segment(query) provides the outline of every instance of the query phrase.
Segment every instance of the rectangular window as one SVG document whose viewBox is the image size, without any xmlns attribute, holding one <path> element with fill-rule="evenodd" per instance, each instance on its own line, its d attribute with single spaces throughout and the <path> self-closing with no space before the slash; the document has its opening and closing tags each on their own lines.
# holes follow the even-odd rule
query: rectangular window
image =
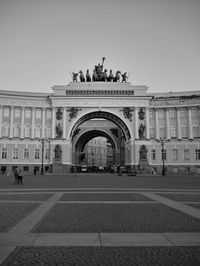
<svg viewBox="0 0 200 266">
<path fill-rule="evenodd" d="M 156 152 L 154 148 L 152 151 L 151 149 L 151 154 L 152 160 L 156 160 Z"/>
<path fill-rule="evenodd" d="M 28 172 L 29 171 L 29 167 L 28 166 L 24 166 L 23 169 L 24 172 Z"/>
<path fill-rule="evenodd" d="M 39 157 L 39 149 L 35 149 L 35 159 L 39 159 L 40 155 Z"/>
<path fill-rule="evenodd" d="M 7 157 L 7 148 L 2 148 L 2 159 L 6 159 Z"/>
<path fill-rule="evenodd" d="M 180 112 L 180 118 L 184 118 L 183 119 L 187 118 L 187 110 L 185 109 L 181 109 Z"/>
<path fill-rule="evenodd" d="M 184 160 L 189 160 L 189 149 L 184 149 Z"/>
<path fill-rule="evenodd" d="M 155 138 L 155 129 L 152 127 L 150 127 L 150 138 Z"/>
<path fill-rule="evenodd" d="M 191 111 L 191 117 L 193 118 L 197 118 L 198 116 L 198 109 L 197 108 L 193 108 Z"/>
<path fill-rule="evenodd" d="M 18 159 L 18 148 L 14 148 L 13 151 L 13 159 Z"/>
<path fill-rule="evenodd" d="M 52 114 L 51 110 L 47 110 L 46 113 L 46 118 L 47 120 L 51 120 L 52 116 Z"/>
<path fill-rule="evenodd" d="M 196 155 L 196 160 L 200 160 L 200 149 L 196 149 L 195 151 Z"/>
<path fill-rule="evenodd" d="M 172 159 L 174 160 L 178 160 L 178 150 L 177 149 L 173 149 L 172 152 Z"/>
<path fill-rule="evenodd" d="M 176 117 L 176 110 L 175 109 L 171 109 L 170 111 L 169 109 L 169 116 L 171 119 L 175 119 Z"/>
<path fill-rule="evenodd" d="M 41 119 L 41 109 L 36 109 L 36 119 Z"/>
<path fill-rule="evenodd" d="M 17 108 L 14 110 L 14 114 L 15 118 L 20 118 L 20 108 Z"/>
<path fill-rule="evenodd" d="M 160 127 L 159 131 L 160 135 L 160 138 L 165 138 L 165 127 Z"/>
<path fill-rule="evenodd" d="M 26 109 L 25 112 L 25 118 L 30 119 L 31 117 L 31 109 Z"/>
<path fill-rule="evenodd" d="M 181 129 L 181 134 L 182 138 L 187 138 L 188 136 L 188 128 L 186 126 L 182 126 Z"/>
<path fill-rule="evenodd" d="M 50 150 L 48 149 L 46 149 L 45 154 L 45 159 L 49 159 L 50 157 Z"/>
<path fill-rule="evenodd" d="M 29 151 L 26 147 L 24 150 L 24 159 L 29 159 Z"/>
<path fill-rule="evenodd" d="M 10 111 L 9 107 L 5 107 L 4 109 L 3 116 L 5 117 L 9 117 L 9 113 Z"/>
<path fill-rule="evenodd" d="M 170 134 L 171 138 L 176 138 L 176 127 L 170 127 Z"/>
<path fill-rule="evenodd" d="M 194 138 L 198 138 L 199 136 L 199 127 L 198 126 L 194 126 L 192 127 L 193 131 L 193 136 Z"/>
<path fill-rule="evenodd" d="M 155 111 L 151 110 L 149 112 L 149 117 L 150 119 L 154 119 L 154 112 Z"/>
<path fill-rule="evenodd" d="M 159 110 L 158 115 L 158 117 L 162 119 L 165 118 L 165 111 L 163 110 Z"/>
</svg>

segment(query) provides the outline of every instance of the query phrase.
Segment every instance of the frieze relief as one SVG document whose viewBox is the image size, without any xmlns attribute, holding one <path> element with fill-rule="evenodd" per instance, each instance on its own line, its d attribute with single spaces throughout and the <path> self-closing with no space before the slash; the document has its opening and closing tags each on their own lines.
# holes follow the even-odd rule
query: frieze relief
<svg viewBox="0 0 200 266">
<path fill-rule="evenodd" d="M 127 97 L 132 96 L 134 96 L 134 91 L 132 90 L 126 91 L 114 90 L 116 91 L 110 90 L 97 90 L 91 91 L 87 90 L 85 91 L 81 90 L 71 91 L 66 90 L 66 96 L 70 96 L 74 97 L 79 96 L 86 97 L 101 96 L 105 97 L 110 96 L 116 96 L 118 97 L 123 96 Z"/>
<path fill-rule="evenodd" d="M 171 99 L 167 98 L 163 99 L 155 99 L 151 101 L 150 102 L 150 106 L 172 106 L 181 105 L 196 104 L 200 104 L 200 97 L 196 96 L 196 98 L 190 97 L 192 98 L 175 98 Z"/>
<path fill-rule="evenodd" d="M 1 99 L 0 97 L 0 105 L 4 105 L 8 106 L 8 105 L 12 106 L 29 107 L 51 107 L 51 104 L 47 103 L 44 99 L 44 101 L 37 99 L 18 99 L 6 98 L 2 97 Z"/>
</svg>

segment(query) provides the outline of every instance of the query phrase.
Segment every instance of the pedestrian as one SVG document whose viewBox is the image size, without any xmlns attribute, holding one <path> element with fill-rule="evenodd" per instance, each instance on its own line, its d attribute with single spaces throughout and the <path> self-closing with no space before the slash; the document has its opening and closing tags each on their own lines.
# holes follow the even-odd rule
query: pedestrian
<svg viewBox="0 0 200 266">
<path fill-rule="evenodd" d="M 36 177 L 37 172 L 36 168 L 34 168 L 34 174 Z"/>
<path fill-rule="evenodd" d="M 21 169 L 19 169 L 18 172 L 18 184 L 22 184 L 23 174 Z"/>
<path fill-rule="evenodd" d="M 18 182 L 18 174 L 17 167 L 15 167 L 13 171 L 14 176 L 15 180 L 14 184 L 17 184 Z"/>
</svg>

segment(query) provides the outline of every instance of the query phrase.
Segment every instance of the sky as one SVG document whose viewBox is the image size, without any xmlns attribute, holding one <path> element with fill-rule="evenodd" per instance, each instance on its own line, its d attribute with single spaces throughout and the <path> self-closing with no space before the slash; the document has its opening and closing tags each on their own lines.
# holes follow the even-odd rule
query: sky
<svg viewBox="0 0 200 266">
<path fill-rule="evenodd" d="M 145 85 L 149 87 L 148 92 L 188 91 L 200 90 L 200 0 L 0 0 L 0 90 L 36 92 L 52 92 L 51 87 L 55 85 L 65 85 L 72 81 L 70 73 L 82 70 L 84 74 L 88 68 L 91 74 L 94 66 L 101 62 L 101 57 L 106 56 L 104 66 L 108 71 L 112 69 L 114 73 L 118 70 L 129 73 L 129 81 L 133 85 Z"/>
</svg>

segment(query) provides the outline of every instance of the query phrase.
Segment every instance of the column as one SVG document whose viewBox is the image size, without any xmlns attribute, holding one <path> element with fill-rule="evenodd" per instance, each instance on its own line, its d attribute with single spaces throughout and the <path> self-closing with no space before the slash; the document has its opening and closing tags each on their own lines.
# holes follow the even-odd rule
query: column
<svg viewBox="0 0 200 266">
<path fill-rule="evenodd" d="M 189 139 L 193 139 L 193 135 L 192 122 L 191 112 L 191 108 L 188 108 L 188 127 L 189 135 Z"/>
<path fill-rule="evenodd" d="M 158 113 L 158 109 L 155 109 L 155 125 L 156 135 L 156 139 L 159 139 L 160 138 L 159 133 L 159 126 Z"/>
<path fill-rule="evenodd" d="M 13 138 L 13 125 L 14 111 L 14 106 L 11 106 L 10 122 L 10 136 L 8 137 Z"/>
<path fill-rule="evenodd" d="M 0 125 L 2 125 L 2 118 L 3 111 L 2 110 L 2 106 L 0 106 Z M 2 136 L 2 126 L 0 128 L 0 139 Z"/>
<path fill-rule="evenodd" d="M 180 115 L 180 109 L 177 108 L 176 111 L 177 109 L 177 139 L 182 139 L 181 134 L 181 130 Z"/>
<path fill-rule="evenodd" d="M 55 136 L 55 123 L 56 113 L 56 109 L 54 106 L 52 109 L 52 137 L 54 140 Z"/>
<path fill-rule="evenodd" d="M 31 133 L 31 137 L 33 140 L 35 136 L 34 131 L 35 133 L 35 107 L 32 107 L 32 117 L 31 115 L 32 119 Z"/>
<path fill-rule="evenodd" d="M 135 121 L 134 120 L 135 124 L 135 139 L 139 139 L 138 128 L 138 107 L 135 107 L 135 111 L 134 112 L 135 116 L 134 119 Z"/>
<path fill-rule="evenodd" d="M 149 109 L 147 106 L 146 111 L 146 139 L 149 139 L 150 137 L 149 124 Z"/>
<path fill-rule="evenodd" d="M 63 138 L 66 139 L 66 107 L 64 107 L 63 110 Z"/>
<path fill-rule="evenodd" d="M 20 138 L 24 138 L 24 112 L 25 110 L 23 106 L 21 109 L 21 127 Z"/>
<path fill-rule="evenodd" d="M 46 107 L 42 108 L 42 138 L 45 138 L 45 114 L 46 108 L 44 108 Z"/>
<path fill-rule="evenodd" d="M 170 130 L 169 115 L 169 109 L 166 109 L 166 138 L 169 139 L 171 138 L 170 134 Z"/>
</svg>

